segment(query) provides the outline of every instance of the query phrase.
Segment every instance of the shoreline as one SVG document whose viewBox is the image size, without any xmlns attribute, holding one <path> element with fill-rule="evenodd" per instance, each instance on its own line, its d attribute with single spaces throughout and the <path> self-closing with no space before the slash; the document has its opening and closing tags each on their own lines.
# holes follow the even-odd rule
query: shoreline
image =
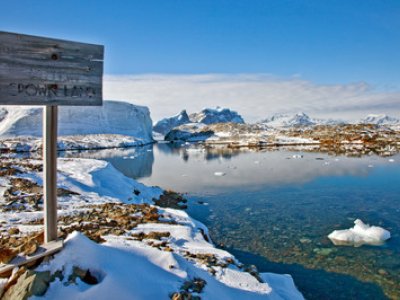
<svg viewBox="0 0 400 300">
<path fill-rule="evenodd" d="M 75 257 L 69 261 L 61 257 L 68 256 L 79 247 L 86 248 L 94 253 L 103 253 L 104 249 L 74 231 L 79 230 L 98 242 L 102 242 L 116 251 L 123 248 L 131 251 L 141 250 L 150 261 L 161 254 L 168 260 L 179 258 L 180 263 L 167 271 L 174 273 L 190 269 L 193 274 L 201 274 L 202 281 L 190 281 L 193 275 L 178 277 L 183 279 L 171 279 L 174 284 L 169 287 L 170 293 L 164 296 L 173 299 L 190 294 L 208 299 L 217 292 L 221 295 L 230 294 L 236 299 L 258 298 L 279 299 L 286 293 L 291 293 L 298 299 L 302 299 L 301 294 L 295 289 L 290 276 L 270 274 L 260 274 L 253 268 L 247 269 L 225 250 L 215 248 L 208 235 L 208 229 L 201 223 L 193 219 L 183 211 L 154 205 L 152 199 L 163 195 L 181 202 L 182 198 L 175 196 L 155 187 L 148 187 L 124 176 L 106 162 L 89 159 L 61 159 L 59 161 L 59 186 L 64 190 L 63 195 L 59 197 L 59 223 L 63 238 L 67 237 L 64 249 L 51 260 L 35 269 L 35 277 L 48 271 L 54 276 L 61 269 L 55 265 L 63 264 L 63 279 L 52 278 L 48 280 L 45 297 L 51 298 L 56 295 L 62 296 L 70 285 L 81 284 L 75 280 L 73 284 L 66 280 L 72 276 L 81 278 L 76 273 L 76 267 L 92 274 L 98 282 L 90 289 L 105 287 L 105 279 L 98 275 L 100 272 L 113 273 L 112 269 L 100 271 L 87 265 L 81 258 Z M 18 197 L 6 204 L 12 211 L 4 211 L 4 202 L 0 215 L 2 236 L 7 235 L 18 244 L 18 237 L 30 242 L 36 240 L 29 236 L 38 229 L 41 223 L 40 201 L 37 197 L 21 203 L 23 197 Z M 18 189 L 23 193 L 31 195 L 33 190 L 40 191 L 40 160 L 10 159 L 9 164 L 13 171 L 2 177 L 2 185 L 9 188 L 2 191 L 2 195 L 13 195 L 6 191 L 10 188 Z M 24 282 L 15 277 L 11 286 L 3 282 L 3 287 L 7 288 L 6 295 L 15 295 L 16 287 L 23 286 Z M 20 267 L 19 279 L 24 279 L 29 272 Z M 121 190 L 117 193 L 110 183 L 111 178 L 113 183 L 118 183 Z M 10 178 L 19 178 L 18 183 L 14 182 L 11 186 L 5 182 Z M 104 182 L 99 187 L 90 185 L 91 180 Z M 25 251 L 34 251 L 34 247 L 27 250 L 28 242 L 20 246 Z M 289 288 L 284 290 L 276 285 L 278 283 Z M 265 283 L 271 279 L 273 284 Z M 36 201 L 36 207 L 30 204 Z M 109 220 L 103 224 L 101 220 Z M 182 239 L 187 241 L 181 245 Z M 193 286 L 188 289 L 185 285 Z"/>
</svg>

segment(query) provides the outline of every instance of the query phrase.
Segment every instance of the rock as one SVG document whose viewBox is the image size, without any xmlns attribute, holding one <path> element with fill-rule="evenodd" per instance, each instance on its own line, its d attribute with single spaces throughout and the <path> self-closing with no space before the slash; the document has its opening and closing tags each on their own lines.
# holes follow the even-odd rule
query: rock
<svg viewBox="0 0 400 300">
<path fill-rule="evenodd" d="M 89 269 L 85 270 L 77 266 L 75 266 L 74 265 L 72 274 L 70 275 L 68 279 L 68 283 L 71 284 L 73 283 L 76 284 L 76 279 L 79 278 L 80 278 L 80 280 L 88 284 L 93 285 L 99 283 L 99 280 L 91 274 L 90 270 Z"/>
<path fill-rule="evenodd" d="M 303 244 L 307 244 L 311 243 L 311 239 L 307 238 L 300 238 L 299 242 Z"/>
<path fill-rule="evenodd" d="M 378 271 L 378 275 L 379 274 L 383 276 L 388 275 L 388 272 L 387 271 L 383 269 L 379 269 Z"/>
<path fill-rule="evenodd" d="M 10 235 L 20 234 L 18 233 L 20 232 L 18 228 L 14 227 L 13 227 L 9 229 L 8 232 Z"/>
<path fill-rule="evenodd" d="M 315 253 L 318 255 L 323 256 L 327 256 L 331 254 L 332 253 L 338 251 L 334 248 L 314 248 L 313 251 Z"/>
<path fill-rule="evenodd" d="M 20 276 L 16 284 L 10 287 L 5 293 L 2 298 L 4 300 L 17 300 L 15 299 L 25 300 L 32 296 L 43 296 L 46 292 L 48 287 L 51 280 L 51 276 L 49 271 L 41 272 L 30 271 L 26 271 L 25 273 Z"/>
</svg>

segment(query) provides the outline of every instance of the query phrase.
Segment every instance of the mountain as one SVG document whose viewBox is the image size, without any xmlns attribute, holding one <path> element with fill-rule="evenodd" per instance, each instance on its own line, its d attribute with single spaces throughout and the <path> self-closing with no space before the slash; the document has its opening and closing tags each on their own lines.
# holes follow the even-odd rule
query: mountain
<svg viewBox="0 0 400 300">
<path fill-rule="evenodd" d="M 235 111 L 231 110 L 227 108 L 215 107 L 217 108 L 205 108 L 200 112 L 191 114 L 189 118 L 190 118 L 191 122 L 196 123 L 210 124 L 219 123 L 226 123 L 230 122 L 235 123 L 244 123 L 243 118 Z"/>
<path fill-rule="evenodd" d="M 317 123 L 316 122 L 303 112 L 301 112 L 294 115 L 282 114 L 276 114 L 260 122 L 272 127 L 281 127 L 302 126 L 307 126 L 314 125 Z"/>
<path fill-rule="evenodd" d="M 302 126 L 325 125 L 332 125 L 343 124 L 346 122 L 332 119 L 322 119 L 312 118 L 302 112 L 300 112 L 294 115 L 284 114 L 275 114 L 270 117 L 265 119 L 259 122 L 270 127 L 283 127 Z"/>
<path fill-rule="evenodd" d="M 359 121 L 359 123 L 366 124 L 386 125 L 400 125 L 400 120 L 393 117 L 388 116 L 384 114 L 369 114 L 364 118 Z"/>
<path fill-rule="evenodd" d="M 243 119 L 238 113 L 227 108 L 222 108 L 219 107 L 215 108 L 205 108 L 200 112 L 196 113 L 192 113 L 189 117 L 185 109 L 178 114 L 174 116 L 165 118 L 160 120 L 154 125 L 153 130 L 154 131 L 161 134 L 166 135 L 174 128 L 182 125 L 189 124 L 205 124 L 226 123 L 230 122 L 235 123 L 244 123 Z"/>
<path fill-rule="evenodd" d="M 180 113 L 174 116 L 162 119 L 156 123 L 153 127 L 153 131 L 157 132 L 161 134 L 165 135 L 175 127 L 176 127 L 180 125 L 186 124 L 191 122 L 187 113 L 186 110 L 182 110 Z"/>
<path fill-rule="evenodd" d="M 102 106 L 79 107 L 69 106 L 59 106 L 58 126 L 59 126 L 58 132 L 59 136 L 72 135 L 99 134 L 117 134 L 135 137 L 147 142 L 152 141 L 152 123 L 148 107 L 138 106 L 126 102 L 110 101 L 104 101 Z M 0 108 L 0 137 L 32 136 L 37 137 L 42 137 L 42 107 L 14 106 L 4 106 Z"/>
</svg>

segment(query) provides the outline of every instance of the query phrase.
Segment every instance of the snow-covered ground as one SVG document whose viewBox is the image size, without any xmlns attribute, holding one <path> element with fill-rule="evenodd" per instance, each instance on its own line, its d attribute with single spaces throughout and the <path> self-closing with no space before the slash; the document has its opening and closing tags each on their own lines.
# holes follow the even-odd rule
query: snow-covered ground
<svg viewBox="0 0 400 300">
<path fill-rule="evenodd" d="M 64 249 L 52 259 L 36 268 L 36 272 L 49 271 L 53 274 L 59 273 L 63 275 L 51 282 L 44 296 L 30 299 L 111 299 L 167 299 L 178 293 L 187 293 L 206 299 L 303 299 L 302 295 L 296 290 L 291 276 L 247 271 L 229 252 L 214 247 L 209 237 L 207 228 L 181 210 L 154 206 L 157 218 L 148 222 L 142 222 L 131 228 L 125 228 L 122 234 L 105 234 L 100 237 L 106 241 L 102 244 L 95 243 L 79 232 L 72 232 L 65 241 Z M 58 159 L 58 187 L 75 193 L 59 197 L 59 214 L 64 217 L 77 216 L 84 211 L 86 218 L 94 214 L 97 205 L 108 203 L 118 206 L 132 204 L 151 203 L 164 192 L 158 187 L 148 187 L 124 176 L 107 162 L 90 159 L 74 159 Z M 42 211 L 26 210 L 5 210 L 0 213 L 0 220 L 3 232 L 16 227 L 20 230 L 21 234 L 41 229 L 39 225 L 29 225 L 28 223 L 42 217 Z M 30 170 L 10 177 L 3 177 L 1 183 L 5 188 L 9 187 L 11 178 L 23 178 L 39 184 L 43 183 L 39 172 Z M 88 271 L 98 284 L 88 284 L 78 278 L 72 280 L 77 268 Z M 30 165 L 35 166 L 41 162 L 31 160 Z M 161 238 L 151 238 L 156 232 Z M 87 221 L 79 224 L 88 226 Z M 133 216 L 141 217 L 139 212 Z M 113 222 L 107 218 L 104 222 Z M 162 246 L 155 246 L 160 241 Z M 2 202 L 4 197 L 0 194 Z"/>
</svg>

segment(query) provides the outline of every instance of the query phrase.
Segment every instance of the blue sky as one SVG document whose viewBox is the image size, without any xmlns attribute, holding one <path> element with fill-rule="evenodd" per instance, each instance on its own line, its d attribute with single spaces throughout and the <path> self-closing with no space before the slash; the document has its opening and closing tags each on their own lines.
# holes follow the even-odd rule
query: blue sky
<svg viewBox="0 0 400 300">
<path fill-rule="evenodd" d="M 400 91 L 400 0 L 373 0 L 327 0 L 281 1 L 265 0 L 238 1 L 234 0 L 201 0 L 85 1 L 19 1 L 2 1 L 0 13 L 0 30 L 61 38 L 86 42 L 104 44 L 106 48 L 105 75 L 184 74 L 188 76 L 198 74 L 268 74 L 277 79 L 293 81 L 304 80 L 316 85 L 350 85 L 365 82 L 373 92 L 391 93 Z M 395 105 L 396 114 L 400 108 Z"/>
</svg>

